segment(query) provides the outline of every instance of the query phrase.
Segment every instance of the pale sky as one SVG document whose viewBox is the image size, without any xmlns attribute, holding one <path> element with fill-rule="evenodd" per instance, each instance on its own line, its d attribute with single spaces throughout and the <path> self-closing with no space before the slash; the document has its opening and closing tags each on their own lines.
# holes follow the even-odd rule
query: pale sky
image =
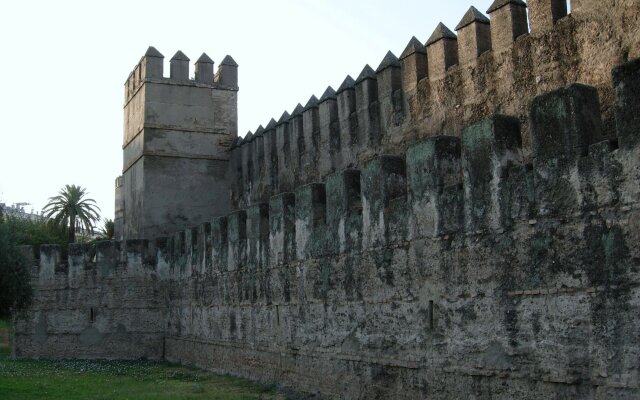
<svg viewBox="0 0 640 400">
<path fill-rule="evenodd" d="M 67 183 L 85 186 L 101 208 L 103 217 L 114 218 L 114 179 L 121 173 L 124 81 L 150 44 L 165 55 L 165 75 L 168 71 L 168 61 L 178 49 L 191 59 L 191 76 L 195 60 L 205 51 L 218 64 L 227 53 L 239 63 L 239 132 L 241 136 L 287 111 L 291 112 L 298 102 L 304 104 L 313 93 L 319 97 L 330 84 L 336 90 L 348 73 L 355 78 L 367 62 L 375 69 L 389 49 L 399 56 L 413 35 L 424 43 L 440 21 L 453 30 L 471 4 L 484 13 L 493 0 L 408 1 L 356 0 L 285 0 L 133 1 L 7 0 L 0 4 L 0 76 L 3 81 L 0 93 L 0 113 L 2 124 L 0 140 L 0 203 L 28 202 L 37 211 Z"/>
</svg>

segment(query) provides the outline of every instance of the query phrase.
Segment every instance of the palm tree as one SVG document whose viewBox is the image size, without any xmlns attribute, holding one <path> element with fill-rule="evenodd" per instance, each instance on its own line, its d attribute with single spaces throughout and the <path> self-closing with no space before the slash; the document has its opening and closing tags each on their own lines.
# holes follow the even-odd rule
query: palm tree
<svg viewBox="0 0 640 400">
<path fill-rule="evenodd" d="M 98 240 L 113 240 L 115 234 L 115 230 L 114 221 L 110 219 L 105 219 L 103 228 L 100 229 L 99 234 Z"/>
<path fill-rule="evenodd" d="M 76 230 L 79 228 L 91 233 L 93 232 L 93 224 L 99 220 L 99 209 L 94 199 L 85 198 L 86 189 L 75 185 L 65 185 L 58 195 L 50 198 L 48 202 L 43 209 L 43 214 L 45 218 L 50 219 L 53 224 L 60 226 L 68 230 L 69 243 L 75 242 L 76 236 Z"/>
</svg>

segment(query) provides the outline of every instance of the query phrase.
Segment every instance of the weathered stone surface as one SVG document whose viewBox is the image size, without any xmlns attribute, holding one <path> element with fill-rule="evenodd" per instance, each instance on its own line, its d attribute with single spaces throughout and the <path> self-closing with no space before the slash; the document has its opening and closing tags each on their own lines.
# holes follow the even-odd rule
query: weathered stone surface
<svg viewBox="0 0 640 400">
<path fill-rule="evenodd" d="M 580 211 L 584 204 L 578 174 L 578 162 L 580 158 L 586 156 L 590 145 L 602 139 L 599 98 L 595 88 L 576 84 L 535 98 L 530 113 L 533 161 L 536 174 L 535 186 L 541 214 L 561 215 Z"/>
<path fill-rule="evenodd" d="M 508 188 L 508 170 L 516 165 L 522 165 L 523 159 L 521 145 L 520 122 L 515 118 L 497 115 L 465 128 L 462 137 L 462 167 L 464 178 L 465 196 L 464 201 L 466 229 L 470 234 L 487 229 L 500 229 L 509 224 L 509 200 L 512 196 Z"/>
<path fill-rule="evenodd" d="M 346 399 L 524 399 L 557 398 L 578 399 L 639 398 L 640 288 L 640 158 L 637 138 L 637 63 L 626 64 L 614 72 L 614 91 L 609 80 L 612 66 L 638 51 L 637 2 L 576 1 L 570 18 L 543 17 L 554 25 L 526 36 L 523 2 L 499 0 L 492 6 L 491 25 L 499 46 L 448 69 L 439 77 L 422 78 L 427 63 L 415 42 L 400 65 L 384 68 L 377 74 L 368 66 L 352 86 L 320 102 L 314 97 L 287 120 L 257 131 L 252 141 L 239 143 L 231 152 L 226 178 L 231 184 L 230 214 L 210 220 L 210 237 L 205 225 L 190 224 L 151 246 L 141 241 L 99 243 L 96 269 L 86 258 L 83 246 L 72 246 L 68 265 L 61 261 L 59 248 L 44 245 L 35 282 L 36 301 L 31 311 L 15 322 L 17 357 L 151 358 L 183 363 Z M 126 85 L 129 96 L 141 87 L 135 72 Z M 531 2 L 533 17 L 543 9 L 550 2 Z M 618 141 L 612 132 L 614 107 L 617 113 Z M 295 193 L 280 194 L 288 181 Z"/>
<path fill-rule="evenodd" d="M 627 149 L 635 147 L 640 141 L 640 58 L 617 67 L 613 71 L 613 82 L 616 98 L 615 111 L 618 141 L 621 148 Z"/>
<path fill-rule="evenodd" d="M 463 194 L 461 184 L 461 173 L 460 164 L 461 150 L 459 138 L 447 136 L 437 136 L 410 147 L 406 153 L 409 205 L 412 210 L 412 217 L 408 223 L 412 238 L 425 237 L 435 237 L 458 231 L 461 227 Z"/>
</svg>

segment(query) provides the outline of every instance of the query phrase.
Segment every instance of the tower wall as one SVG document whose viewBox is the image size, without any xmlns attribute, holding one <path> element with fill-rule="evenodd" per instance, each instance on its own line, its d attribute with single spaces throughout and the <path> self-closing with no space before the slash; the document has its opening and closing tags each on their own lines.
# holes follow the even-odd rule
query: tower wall
<svg viewBox="0 0 640 400">
<path fill-rule="evenodd" d="M 125 88 L 123 163 L 122 218 L 119 222 L 123 238 L 152 238 L 184 228 L 229 211 L 227 175 L 229 159 L 228 149 L 237 134 L 237 81 L 228 78 L 225 82 L 219 81 L 227 75 L 237 76 L 236 66 L 227 64 L 221 67 L 214 80 L 213 63 L 197 63 L 200 73 L 197 81 L 188 79 L 188 59 L 180 52 L 171 60 L 172 76 L 165 79 L 157 69 L 152 76 L 143 76 L 144 66 L 161 66 L 162 58 L 154 49 L 150 49 L 127 81 Z"/>
</svg>

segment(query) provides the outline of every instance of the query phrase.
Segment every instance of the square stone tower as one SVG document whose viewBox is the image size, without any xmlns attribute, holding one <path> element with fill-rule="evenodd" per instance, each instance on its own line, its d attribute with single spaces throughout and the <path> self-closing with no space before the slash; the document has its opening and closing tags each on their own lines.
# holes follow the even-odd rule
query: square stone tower
<svg viewBox="0 0 640 400">
<path fill-rule="evenodd" d="M 146 53 L 130 75 L 125 86 L 123 157 L 123 174 L 116 179 L 115 230 L 117 239 L 151 239 L 199 224 L 229 211 L 229 193 L 226 175 L 229 161 L 229 148 L 237 136 L 237 116 L 238 66 L 229 55 L 223 60 L 214 76 L 214 62 L 204 53 L 195 64 L 195 79 L 189 78 L 189 59 L 179 50 L 170 61 L 170 75 L 167 79 L 163 74 L 164 55 L 150 46 Z"/>
</svg>

